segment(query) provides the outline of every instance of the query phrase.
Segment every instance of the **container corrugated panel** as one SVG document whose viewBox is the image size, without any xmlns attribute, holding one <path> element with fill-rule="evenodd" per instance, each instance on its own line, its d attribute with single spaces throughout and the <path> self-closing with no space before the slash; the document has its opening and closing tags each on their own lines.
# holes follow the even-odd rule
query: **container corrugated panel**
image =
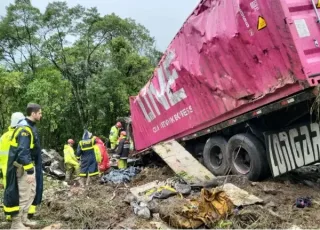
<svg viewBox="0 0 320 230">
<path fill-rule="evenodd" d="M 169 46 L 150 80 L 136 97 L 130 97 L 130 106 L 136 150 L 147 148 L 159 142 L 174 138 L 179 138 L 249 111 L 319 83 L 320 71 L 320 47 L 316 44 L 320 43 L 320 26 L 317 22 L 316 8 L 319 0 L 314 0 L 314 6 L 309 0 L 202 0 L 184 24 Z"/>
</svg>

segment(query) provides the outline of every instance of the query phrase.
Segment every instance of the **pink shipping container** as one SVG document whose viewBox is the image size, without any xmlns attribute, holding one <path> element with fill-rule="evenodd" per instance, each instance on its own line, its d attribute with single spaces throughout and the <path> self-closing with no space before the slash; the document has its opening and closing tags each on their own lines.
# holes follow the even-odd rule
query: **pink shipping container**
<svg viewBox="0 0 320 230">
<path fill-rule="evenodd" d="M 264 106 L 300 92 L 319 84 L 320 80 L 320 1 L 314 0 L 202 0 L 186 21 L 169 46 L 150 80 L 136 97 L 130 97 L 130 106 L 135 147 L 139 151 L 148 148 L 162 141 L 172 139 L 182 139 L 189 135 L 196 137 L 198 132 L 226 121 L 230 122 L 239 115 L 254 111 Z"/>
</svg>

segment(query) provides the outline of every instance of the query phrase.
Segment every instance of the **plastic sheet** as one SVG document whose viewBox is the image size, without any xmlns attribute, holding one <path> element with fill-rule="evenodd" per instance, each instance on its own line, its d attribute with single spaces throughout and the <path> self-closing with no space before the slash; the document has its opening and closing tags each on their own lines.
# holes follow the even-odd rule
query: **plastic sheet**
<svg viewBox="0 0 320 230">
<path fill-rule="evenodd" d="M 110 182 L 113 183 L 117 184 L 122 183 L 127 183 L 131 181 L 131 179 L 139 173 L 141 172 L 141 169 L 132 166 L 126 169 L 122 169 L 118 170 L 115 169 L 110 172 L 101 178 L 101 182 L 104 183 Z"/>
</svg>

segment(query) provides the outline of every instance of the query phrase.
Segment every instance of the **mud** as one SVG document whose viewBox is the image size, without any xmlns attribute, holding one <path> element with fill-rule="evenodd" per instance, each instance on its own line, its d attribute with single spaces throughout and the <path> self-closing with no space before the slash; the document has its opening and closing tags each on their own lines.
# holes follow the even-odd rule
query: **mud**
<svg viewBox="0 0 320 230">
<path fill-rule="evenodd" d="M 81 229 L 108 229 L 113 228 L 122 229 L 155 228 L 154 222 L 160 223 L 159 214 L 153 214 L 153 220 L 144 220 L 134 215 L 133 211 L 129 204 L 124 202 L 129 192 L 130 187 L 141 185 L 156 180 L 162 181 L 174 176 L 174 173 L 167 166 L 163 167 L 159 167 L 145 168 L 129 185 L 102 185 L 97 182 L 86 190 L 75 187 L 66 186 L 63 182 L 54 180 L 46 177 L 45 184 L 44 200 L 35 217 L 39 222 L 39 229 L 52 224 L 61 224 L 61 228 L 68 229 L 72 228 Z M 223 224 L 227 223 L 228 228 L 242 228 L 246 229 L 271 228 L 291 228 L 295 226 L 302 228 L 319 228 L 320 218 L 319 212 L 320 204 L 320 198 L 317 175 L 308 179 L 313 183 L 305 186 L 303 174 L 311 172 L 307 170 L 307 172 L 289 174 L 282 178 L 270 179 L 263 182 L 251 182 L 245 179 L 236 177 L 231 177 L 227 181 L 232 183 L 264 200 L 264 204 L 245 207 L 236 214 L 223 221 Z M 181 197 L 176 196 L 160 202 L 160 213 L 171 213 L 181 208 L 183 203 Z M 295 200 L 300 197 L 312 197 L 312 206 L 304 209 L 299 209 L 294 206 Z M 9 228 L 11 224 L 5 222 L 4 216 L 1 212 L 0 220 L 1 224 L 0 228 Z M 190 196 L 196 196 L 198 192 L 193 192 Z M 318 173 L 318 171 L 312 171 L 314 175 Z M 224 225 L 216 225 L 220 228 Z"/>
</svg>

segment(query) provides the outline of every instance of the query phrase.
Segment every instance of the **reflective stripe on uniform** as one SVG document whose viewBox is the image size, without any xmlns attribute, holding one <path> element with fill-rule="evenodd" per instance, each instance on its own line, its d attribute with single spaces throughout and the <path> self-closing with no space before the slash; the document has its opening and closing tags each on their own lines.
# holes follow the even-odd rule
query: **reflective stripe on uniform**
<svg viewBox="0 0 320 230">
<path fill-rule="evenodd" d="M 88 173 L 90 174 L 84 173 L 80 173 L 79 175 L 80 177 L 84 177 L 88 175 L 91 176 L 99 175 L 101 173 L 99 172 L 95 172 L 93 173 Z"/>
<path fill-rule="evenodd" d="M 29 209 L 28 214 L 35 214 L 36 212 L 36 206 L 35 205 L 31 205 Z"/>
<path fill-rule="evenodd" d="M 99 172 L 95 172 L 93 173 L 89 173 L 89 176 L 99 175 Z"/>
<path fill-rule="evenodd" d="M 8 151 L 0 150 L 0 158 L 2 154 L 3 155 L 7 155 L 6 156 L 8 155 Z"/>
<path fill-rule="evenodd" d="M 30 127 L 25 126 L 23 127 L 19 127 L 19 128 L 15 130 L 13 137 L 11 138 L 10 145 L 14 147 L 18 147 L 17 136 L 19 135 L 20 131 L 25 130 L 30 134 L 31 138 L 30 145 L 30 149 L 33 149 L 34 147 L 34 138 L 33 133 Z"/>
<path fill-rule="evenodd" d="M 84 151 L 93 149 L 94 148 L 93 144 L 94 146 L 94 139 L 89 139 L 91 140 L 87 140 L 83 141 L 85 140 L 80 141 L 79 145 L 80 144 L 81 151 L 82 150 Z"/>
<path fill-rule="evenodd" d="M 31 163 L 27 165 L 24 165 L 23 167 L 25 171 L 26 171 L 33 168 L 35 166 Z"/>
<path fill-rule="evenodd" d="M 19 206 L 9 207 L 3 206 L 3 208 L 5 212 L 6 213 L 15 212 L 19 211 Z"/>
</svg>

